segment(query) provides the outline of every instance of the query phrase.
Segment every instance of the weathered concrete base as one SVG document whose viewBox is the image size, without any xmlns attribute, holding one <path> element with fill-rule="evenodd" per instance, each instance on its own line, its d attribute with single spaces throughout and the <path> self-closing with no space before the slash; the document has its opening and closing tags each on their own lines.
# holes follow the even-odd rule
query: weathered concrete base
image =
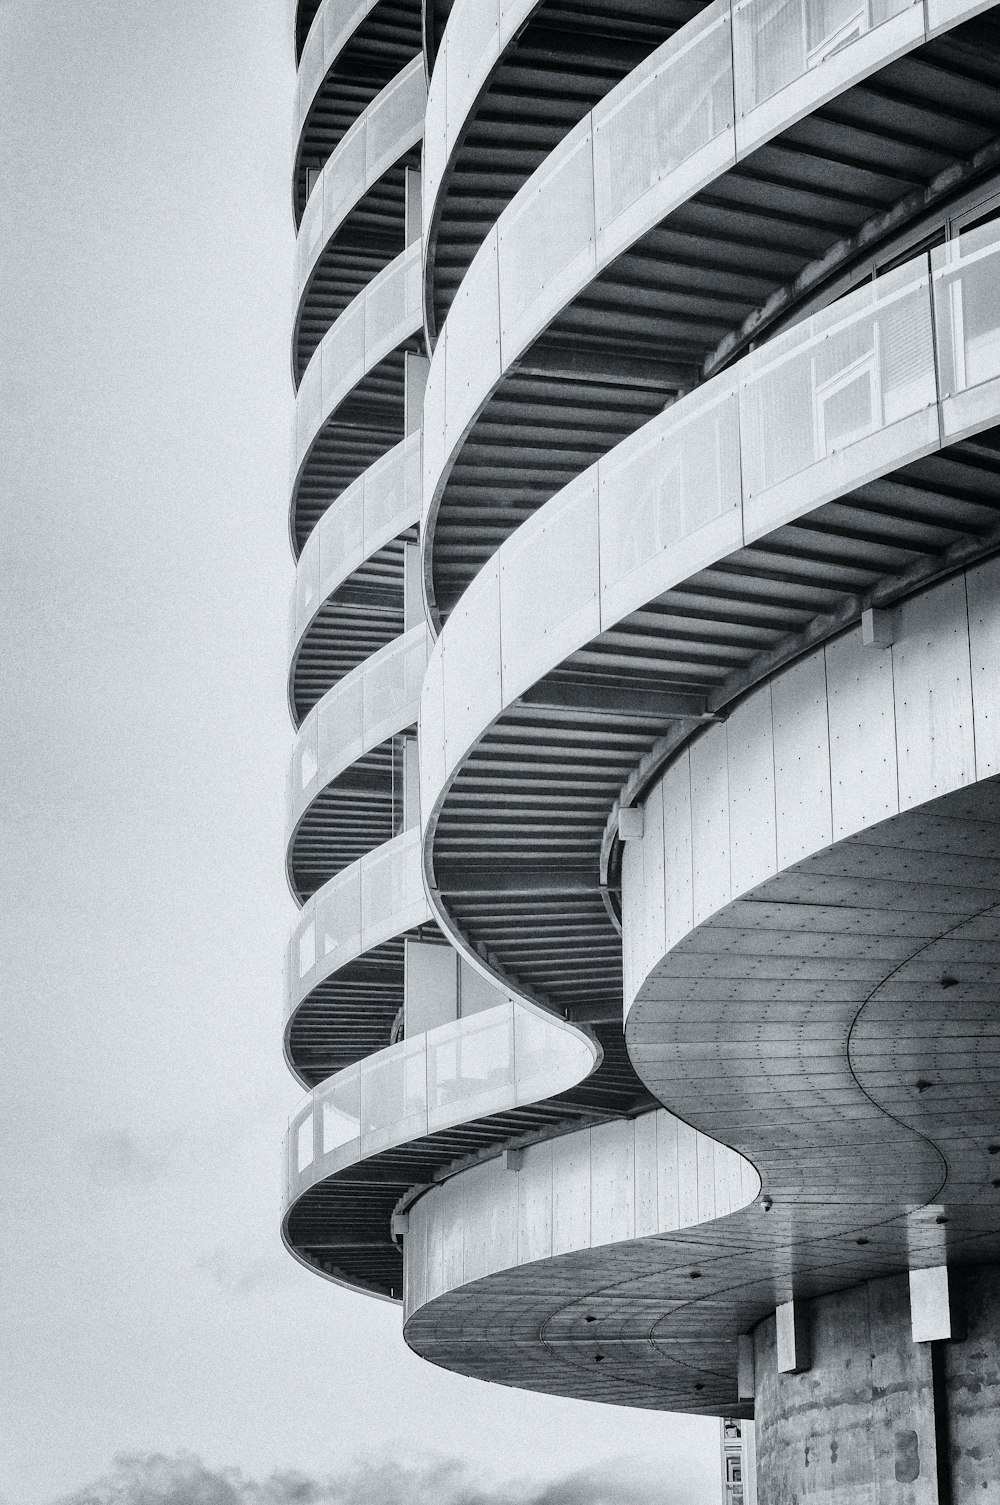
<svg viewBox="0 0 1000 1505">
<path fill-rule="evenodd" d="M 800 1373 L 778 1373 L 775 1317 L 761 1323 L 754 1334 L 759 1505 L 801 1505 L 820 1500 L 826 1505 L 994 1505 L 1000 1505 L 1000 1266 L 988 1266 L 951 1271 L 961 1339 L 938 1344 L 912 1341 L 908 1280 L 905 1275 L 876 1280 L 798 1305 L 797 1320 L 803 1324 L 809 1368 Z"/>
</svg>

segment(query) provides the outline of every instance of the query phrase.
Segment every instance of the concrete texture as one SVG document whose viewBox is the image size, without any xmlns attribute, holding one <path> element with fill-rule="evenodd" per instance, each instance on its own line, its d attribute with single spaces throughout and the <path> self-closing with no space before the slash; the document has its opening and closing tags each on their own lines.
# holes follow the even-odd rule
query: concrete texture
<svg viewBox="0 0 1000 1505">
<path fill-rule="evenodd" d="M 952 1283 L 962 1336 L 946 1344 L 914 1343 L 911 1339 L 909 1297 L 905 1275 L 875 1280 L 800 1305 L 799 1318 L 807 1329 L 811 1363 L 805 1374 L 779 1374 L 776 1367 L 774 1317 L 760 1324 L 754 1332 L 759 1505 L 801 1505 L 812 1500 L 841 1505 L 995 1505 L 1000 1495 L 1000 1267 L 988 1266 L 955 1271 Z"/>
</svg>

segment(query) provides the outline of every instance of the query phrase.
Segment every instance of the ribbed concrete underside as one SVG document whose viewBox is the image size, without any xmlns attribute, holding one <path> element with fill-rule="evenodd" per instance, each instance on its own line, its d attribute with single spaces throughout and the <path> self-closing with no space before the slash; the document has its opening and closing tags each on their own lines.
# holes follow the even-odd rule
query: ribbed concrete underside
<svg viewBox="0 0 1000 1505">
<path fill-rule="evenodd" d="M 630 1053 L 645 1081 L 680 1118 L 745 1154 L 762 1176 L 762 1198 L 739 1213 L 673 1235 L 583 1251 L 496 1274 L 440 1297 L 415 1313 L 405 1328 L 408 1344 L 430 1360 L 494 1382 L 657 1409 L 740 1414 L 735 1392 L 735 1339 L 793 1294 L 801 1300 L 914 1264 L 975 1263 L 1000 1259 L 1000 1016 L 1000 785 L 992 778 L 897 816 L 785 870 L 699 925 L 654 969 L 640 990 L 626 1031 Z"/>
</svg>

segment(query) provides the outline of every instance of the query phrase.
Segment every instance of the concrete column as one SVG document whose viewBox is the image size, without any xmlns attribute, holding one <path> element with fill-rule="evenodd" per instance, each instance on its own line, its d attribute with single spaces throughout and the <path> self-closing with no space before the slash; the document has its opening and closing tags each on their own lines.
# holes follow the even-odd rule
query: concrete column
<svg viewBox="0 0 1000 1505">
<path fill-rule="evenodd" d="M 810 1301 L 796 1300 L 796 1323 L 803 1323 L 810 1367 L 802 1373 L 779 1372 L 775 1317 L 764 1322 L 754 1331 L 755 1411 L 760 1505 L 785 1505 L 817 1499 L 828 1505 L 988 1505 L 1000 1505 L 1000 1266 L 951 1270 L 952 1287 L 963 1314 L 962 1341 L 914 1342 L 907 1275 L 887 1277 Z"/>
</svg>

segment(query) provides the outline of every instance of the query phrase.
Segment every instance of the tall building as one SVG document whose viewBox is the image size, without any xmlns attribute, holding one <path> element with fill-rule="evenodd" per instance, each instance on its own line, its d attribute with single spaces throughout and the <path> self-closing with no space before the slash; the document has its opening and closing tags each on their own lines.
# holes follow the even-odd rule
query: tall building
<svg viewBox="0 0 1000 1505">
<path fill-rule="evenodd" d="M 937 1505 L 1000 1502 L 1000 881 L 1000 17 L 977 0 L 427 0 L 301 0 L 294 210 L 299 227 L 291 539 L 298 560 L 289 697 L 297 734 L 289 787 L 288 879 L 303 910 L 289 948 L 286 1059 L 309 1094 L 289 1126 L 284 1239 L 319 1274 L 402 1303 L 407 1343 L 432 1362 L 495 1382 L 608 1402 L 755 1421 L 760 1501 Z"/>
</svg>

